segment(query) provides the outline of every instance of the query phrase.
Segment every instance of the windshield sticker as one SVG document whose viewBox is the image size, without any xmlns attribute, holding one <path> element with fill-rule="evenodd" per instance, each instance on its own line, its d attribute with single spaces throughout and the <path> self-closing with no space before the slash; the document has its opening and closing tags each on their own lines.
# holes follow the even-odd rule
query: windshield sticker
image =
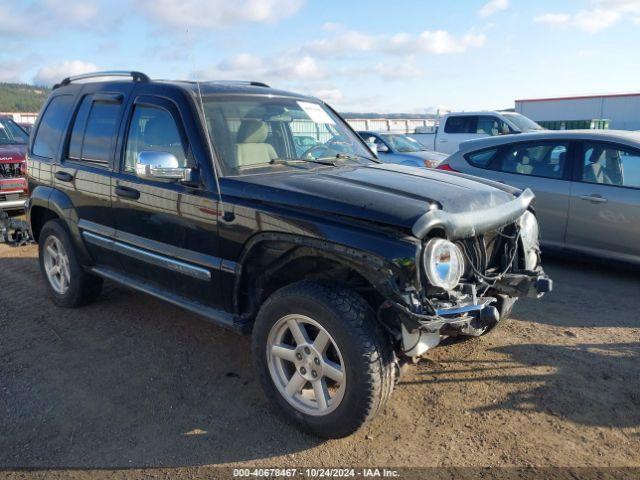
<svg viewBox="0 0 640 480">
<path fill-rule="evenodd" d="M 327 124 L 335 125 L 334 121 L 328 114 L 320 105 L 312 103 L 297 101 L 298 105 L 302 108 L 312 121 L 316 123 Z"/>
</svg>

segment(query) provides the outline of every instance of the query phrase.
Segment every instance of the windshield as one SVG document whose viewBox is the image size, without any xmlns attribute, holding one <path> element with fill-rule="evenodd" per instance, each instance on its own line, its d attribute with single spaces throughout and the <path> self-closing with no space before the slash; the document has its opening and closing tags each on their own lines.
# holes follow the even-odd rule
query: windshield
<svg viewBox="0 0 640 480">
<path fill-rule="evenodd" d="M 395 134 L 390 135 L 383 135 L 384 140 L 388 142 L 391 146 L 393 150 L 400 152 L 415 152 L 427 150 L 426 147 L 416 140 L 412 138 L 405 135 Z"/>
<path fill-rule="evenodd" d="M 259 173 L 265 170 L 282 169 L 283 165 L 309 167 L 321 163 L 330 165 L 348 161 L 369 162 L 372 155 L 362 142 L 344 123 L 339 117 L 321 103 L 294 99 L 262 96 L 220 96 L 213 95 L 203 98 L 203 108 L 213 145 L 221 161 L 221 166 L 224 175 L 237 175 Z"/>
<path fill-rule="evenodd" d="M 28 134 L 12 120 L 4 118 L 6 119 L 0 119 L 0 145 L 23 144 L 28 144 Z"/>
<path fill-rule="evenodd" d="M 519 130 L 523 131 L 534 130 L 541 130 L 544 128 L 532 120 L 520 114 L 516 113 L 503 113 L 504 116 L 510 121 L 517 126 Z"/>
</svg>

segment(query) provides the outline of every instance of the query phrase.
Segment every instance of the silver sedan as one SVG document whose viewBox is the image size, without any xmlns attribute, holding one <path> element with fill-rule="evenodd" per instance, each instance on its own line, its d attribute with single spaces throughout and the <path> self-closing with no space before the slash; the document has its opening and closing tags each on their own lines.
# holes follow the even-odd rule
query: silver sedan
<svg viewBox="0 0 640 480">
<path fill-rule="evenodd" d="M 520 188 L 530 187 L 536 194 L 536 209 L 539 219 L 543 246 L 558 248 L 576 252 L 640 265 L 640 133 L 626 131 L 593 130 L 589 131 L 550 131 L 500 136 L 464 142 L 458 151 L 438 167 L 490 179 Z"/>
</svg>

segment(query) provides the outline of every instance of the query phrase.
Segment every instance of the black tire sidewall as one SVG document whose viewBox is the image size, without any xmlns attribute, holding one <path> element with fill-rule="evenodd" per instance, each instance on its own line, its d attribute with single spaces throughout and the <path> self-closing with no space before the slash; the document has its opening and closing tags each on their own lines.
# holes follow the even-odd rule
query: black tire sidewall
<svg viewBox="0 0 640 480">
<path fill-rule="evenodd" d="M 49 294 L 56 305 L 67 307 L 71 307 L 79 305 L 82 301 L 82 283 L 84 279 L 84 273 L 77 259 L 77 256 L 69 234 L 63 223 L 59 220 L 50 220 L 42 228 L 39 238 L 39 261 L 42 274 L 47 285 Z M 56 292 L 52 287 L 47 277 L 44 265 L 44 259 L 43 252 L 46 241 L 49 236 L 55 236 L 62 244 L 66 252 L 69 262 L 70 277 L 68 290 L 63 294 Z"/>
<path fill-rule="evenodd" d="M 362 417 L 370 401 L 371 389 L 367 370 L 362 364 L 367 352 L 363 347 L 360 332 L 349 327 L 348 323 L 341 321 L 340 312 L 330 303 L 293 292 L 286 295 L 276 295 L 265 302 L 254 325 L 252 344 L 253 359 L 256 371 L 268 397 L 275 403 L 285 415 L 311 433 L 328 438 L 337 438 L 352 434 L 363 422 Z M 294 313 L 307 316 L 320 324 L 331 334 L 339 349 L 343 359 L 346 376 L 346 390 L 339 406 L 327 415 L 319 416 L 309 415 L 297 410 L 283 398 L 272 381 L 269 369 L 266 350 L 269 333 L 274 324 L 281 318 Z"/>
</svg>

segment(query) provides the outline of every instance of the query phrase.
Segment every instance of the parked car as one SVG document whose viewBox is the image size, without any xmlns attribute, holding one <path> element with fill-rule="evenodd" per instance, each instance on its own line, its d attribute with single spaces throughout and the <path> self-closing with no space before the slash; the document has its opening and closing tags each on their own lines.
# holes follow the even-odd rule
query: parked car
<svg viewBox="0 0 640 480">
<path fill-rule="evenodd" d="M 27 182 L 25 178 L 26 168 L 25 156 L 28 139 L 27 133 L 18 126 L 10 117 L 2 116 L 0 120 L 0 210 L 9 213 L 22 213 L 28 196 Z"/>
<path fill-rule="evenodd" d="M 27 123 L 18 123 L 18 124 L 28 135 L 30 134 L 33 127 L 33 124 Z"/>
<path fill-rule="evenodd" d="M 440 168 L 461 172 L 505 183 L 520 188 L 531 188 L 536 194 L 536 211 L 539 217 L 543 246 L 558 248 L 605 258 L 640 264 L 640 133 L 608 130 L 550 131 L 514 136 L 490 138 L 463 143 L 459 152 L 451 156 Z"/>
<path fill-rule="evenodd" d="M 105 278 L 196 312 L 218 325 L 252 335 L 252 350 L 257 376 L 267 395 L 287 417 L 318 436 L 338 437 L 350 434 L 379 411 L 391 394 L 402 365 L 420 356 L 446 336 L 478 336 L 507 316 L 518 296 L 540 296 L 552 287 L 539 262 L 536 217 L 530 207 L 534 194 L 491 182 L 475 181 L 443 172 L 379 163 L 359 136 L 331 108 L 314 98 L 272 89 L 261 83 L 153 81 L 139 72 L 106 72 L 67 78 L 54 88 L 37 122 L 29 153 L 29 180 L 32 190 L 27 216 L 39 248 L 40 267 L 54 303 L 73 308 L 96 299 Z M 292 131 L 315 131 L 318 144 L 298 155 Z"/>
<path fill-rule="evenodd" d="M 368 143 L 375 144 L 378 158 L 385 163 L 395 163 L 403 165 L 434 168 L 438 166 L 449 155 L 447 155 L 430 150 L 418 141 L 406 135 L 391 133 L 382 133 L 366 131 L 362 131 L 357 133 Z"/>
<path fill-rule="evenodd" d="M 426 127 L 420 127 L 416 129 L 416 133 L 411 136 L 433 150 L 451 155 L 458 150 L 460 143 L 468 140 L 493 136 L 516 134 L 532 131 L 544 130 L 541 126 L 528 118 L 516 112 L 499 112 L 486 111 L 482 112 L 467 112 L 449 113 L 443 117 L 438 128 L 430 129 Z"/>
<path fill-rule="evenodd" d="M 308 150 L 313 147 L 319 144 L 319 141 L 312 136 L 302 135 L 297 135 L 293 134 L 294 143 L 297 155 L 301 155 Z"/>
</svg>

